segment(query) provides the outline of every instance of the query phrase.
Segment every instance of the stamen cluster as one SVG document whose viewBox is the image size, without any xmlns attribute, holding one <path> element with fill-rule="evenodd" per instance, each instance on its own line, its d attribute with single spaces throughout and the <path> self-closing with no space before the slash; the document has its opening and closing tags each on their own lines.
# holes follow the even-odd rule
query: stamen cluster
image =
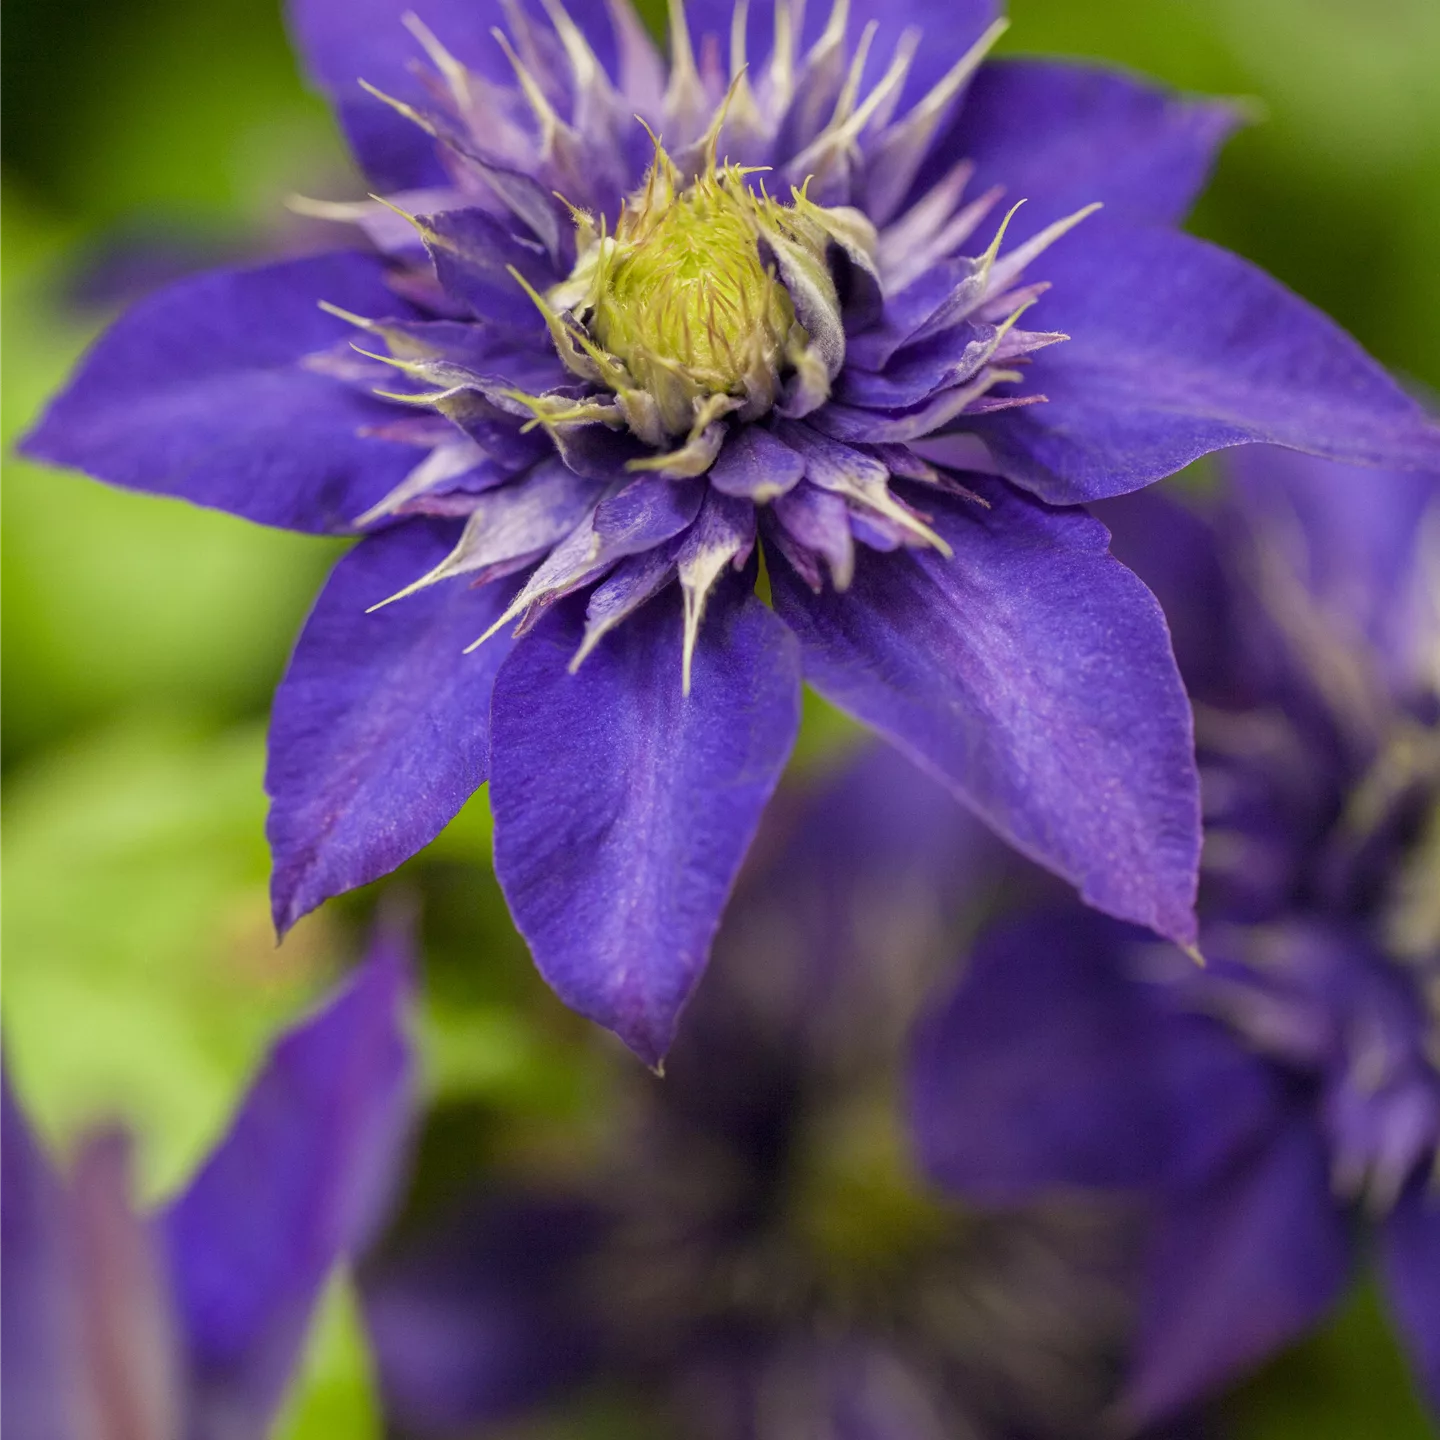
<svg viewBox="0 0 1440 1440">
<path fill-rule="evenodd" d="M 631 469 L 655 469 L 679 479 L 709 469 L 724 433 L 714 423 L 732 413 L 741 423 L 758 420 L 773 410 L 797 419 L 824 403 L 845 356 L 841 299 L 828 258 L 837 245 L 866 271 L 877 294 L 876 234 L 860 214 L 815 206 L 798 187 L 787 206 L 748 182 L 766 167 L 717 166 L 713 148 L 725 115 L 722 108 L 706 141 L 704 167 L 689 183 L 658 140 L 644 186 L 624 202 L 613 235 L 606 221 L 576 210 L 578 259 L 569 278 L 541 297 L 515 272 L 542 311 L 563 363 L 577 376 L 615 394 L 626 426 L 644 443 L 661 450 L 677 436 L 688 437 L 682 449 L 631 463 Z M 614 419 L 605 405 L 559 406 L 526 396 L 538 416 L 551 423 Z"/>
</svg>

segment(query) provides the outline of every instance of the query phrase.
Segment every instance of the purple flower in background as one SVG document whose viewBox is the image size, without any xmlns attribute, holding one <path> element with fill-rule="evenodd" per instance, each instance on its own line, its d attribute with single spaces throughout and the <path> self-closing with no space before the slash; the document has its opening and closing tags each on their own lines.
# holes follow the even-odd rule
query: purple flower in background
<svg viewBox="0 0 1440 1440">
<path fill-rule="evenodd" d="M 996 1218 L 960 1212 L 919 1182 L 910 1162 L 896 1074 L 913 1011 L 955 953 L 957 924 L 975 895 L 953 882 L 986 854 L 987 836 L 947 795 L 892 752 L 880 750 L 803 802 L 790 790 L 776 800 L 718 940 L 715 962 L 658 1081 L 630 1066 L 619 1073 L 600 1128 L 583 1139 L 527 1136 L 537 1160 L 511 1146 L 474 1178 L 476 1198 L 442 1210 L 429 1203 L 423 1148 L 415 1209 L 361 1272 L 362 1299 L 389 1424 L 407 1437 L 591 1431 L 597 1406 L 610 1403 L 620 1433 L 730 1440 L 778 1440 L 817 1435 L 916 1440 L 1077 1440 L 1100 1435 L 1125 1339 L 1135 1223 L 1126 1206 L 1051 1204 Z M 431 1159 L 450 1174 L 443 1149 Z"/>
<path fill-rule="evenodd" d="M 270 1432 L 301 1354 L 314 1306 L 335 1266 L 366 1240 L 388 1198 L 411 1111 L 412 1063 L 402 1017 L 409 965 L 384 944 L 326 1008 L 279 1040 L 225 1136 L 185 1190 L 150 1218 L 136 1214 L 129 1195 L 129 1138 L 113 1130 L 88 1140 L 66 1179 L 54 1170 L 5 1081 L 3 1128 L 3 1429 L 18 1440 L 120 1440 L 263 1440 Z"/>
<path fill-rule="evenodd" d="M 1347 1283 L 1356 1221 L 1368 1221 L 1394 1314 L 1431 1403 L 1440 1410 L 1440 583 L 1440 483 L 1435 476 L 1366 473 L 1260 450 L 1235 468 L 1233 496 L 1208 520 L 1149 495 L 1124 502 L 1114 515 L 1118 545 L 1154 583 L 1172 618 L 1182 670 L 1194 696 L 1207 828 L 1201 897 L 1203 969 L 1137 931 L 1084 911 L 1055 911 L 994 930 L 978 944 L 970 974 L 924 1030 L 914 1082 L 917 1121 L 930 1172 L 963 1195 L 992 1202 L 1029 1202 L 1050 1189 L 1147 1190 L 1158 1202 L 1139 1341 L 1125 1406 L 1137 1424 L 1193 1402 L 1318 1322 Z"/>
<path fill-rule="evenodd" d="M 282 930 L 328 897 L 381 876 L 429 842 L 481 783 L 491 782 L 497 874 L 543 974 L 565 1000 L 656 1062 L 701 974 L 724 903 L 797 732 L 801 676 L 920 763 L 1013 844 L 1107 912 L 1190 944 L 1199 828 L 1190 721 L 1161 612 L 1082 505 L 1142 487 L 1216 448 L 1265 440 L 1364 465 L 1440 466 L 1440 433 L 1352 341 L 1262 273 L 1175 230 L 1236 116 L 1230 106 L 1180 99 L 1103 69 L 984 59 L 1001 30 L 988 0 L 835 3 L 672 4 L 668 67 L 625 2 L 533 14 L 482 0 L 294 0 L 293 33 L 386 201 L 306 207 L 359 225 L 374 247 L 183 283 L 139 305 L 102 340 L 26 443 L 32 456 L 298 530 L 364 535 L 320 596 L 275 701 L 268 777 L 275 919 Z M 999 220 L 1001 194 L 1029 203 Z M 761 555 L 772 606 L 756 596 Z"/>
</svg>

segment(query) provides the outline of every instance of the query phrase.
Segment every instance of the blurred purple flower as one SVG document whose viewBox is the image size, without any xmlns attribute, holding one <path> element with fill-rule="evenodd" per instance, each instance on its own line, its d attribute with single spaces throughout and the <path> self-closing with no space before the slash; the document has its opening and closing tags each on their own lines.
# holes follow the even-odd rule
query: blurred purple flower
<svg viewBox="0 0 1440 1440">
<path fill-rule="evenodd" d="M 1146 1189 L 1159 1198 L 1139 1347 L 1125 1403 L 1136 1422 L 1158 1417 L 1224 1383 L 1320 1320 L 1347 1282 L 1356 1220 L 1368 1219 L 1396 1318 L 1431 1402 L 1440 1410 L 1440 670 L 1440 479 L 1359 471 L 1258 451 L 1235 468 L 1233 494 L 1209 521 L 1153 495 L 1126 501 L 1113 515 L 1118 547 L 1155 585 L 1173 621 L 1180 663 L 1194 698 L 1207 827 L 1201 903 L 1204 969 L 1129 928 L 1086 912 L 1053 910 L 992 931 L 978 944 L 969 975 L 923 1030 L 914 1080 L 917 1123 L 930 1172 L 964 1196 L 995 1202 L 1029 1201 L 1053 1188 Z"/>
<path fill-rule="evenodd" d="M 358 223 L 383 254 L 341 253 L 182 283 L 138 306 L 102 340 L 26 443 L 30 455 L 305 532 L 366 533 L 321 595 L 275 701 L 269 776 L 274 913 L 281 930 L 328 897 L 381 876 L 428 843 L 487 778 L 492 785 L 497 873 L 542 972 L 561 996 L 656 1062 L 703 968 L 724 902 L 796 735 L 801 676 L 927 768 L 1010 842 L 1108 912 L 1189 944 L 1200 833 L 1190 722 L 1160 611 L 1081 505 L 1142 487 L 1214 449 L 1264 440 L 1363 464 L 1440 465 L 1440 433 L 1347 336 L 1259 271 L 1175 230 L 1237 117 L 1229 105 L 1183 100 L 1111 72 L 1040 62 L 981 63 L 999 32 L 990 0 L 857 0 L 801 22 L 799 3 L 673 3 L 668 70 L 625 0 L 534 18 L 492 0 L 322 0 L 293 0 L 292 27 L 312 73 L 333 96 L 360 161 L 392 200 L 308 209 Z M 979 242 L 1003 186 L 1030 204 Z M 770 170 L 779 202 L 726 158 Z M 756 598 L 757 547 L 763 551 L 774 608 Z M 673 160 L 632 119 L 637 111 L 662 132 Z M 1017 325 L 1037 300 L 1045 331 Z"/>
<path fill-rule="evenodd" d="M 363 1301 L 390 1425 L 404 1437 L 531 1432 L 611 1400 L 627 1434 L 684 1435 L 699 1440 L 782 1440 L 811 1435 L 873 1440 L 1077 1440 L 1101 1435 L 1125 1340 L 1135 1225 L 1126 1205 L 1050 1203 L 998 1218 L 959 1212 L 914 1174 L 898 1098 L 898 1065 L 916 1006 L 946 968 L 990 848 L 987 835 L 940 789 L 889 750 L 878 750 L 802 803 L 781 792 L 718 940 L 715 961 L 659 1081 L 631 1067 L 622 1072 L 598 1143 L 543 1144 L 544 1168 L 498 1159 L 476 1178 L 477 1198 L 444 1211 L 427 1202 L 423 1160 L 418 1207 L 361 1272 Z"/>
<path fill-rule="evenodd" d="M 411 1113 L 412 1060 L 402 1021 L 409 965 L 393 945 L 383 943 L 326 1008 L 279 1039 L 224 1138 L 185 1190 L 150 1218 L 136 1214 L 129 1192 L 129 1138 L 118 1130 L 101 1133 L 84 1144 L 68 1179 L 57 1174 L 4 1081 L 1 1253 L 3 1276 L 3 1429 L 17 1440 L 260 1440 L 269 1435 L 302 1351 L 315 1303 L 335 1266 L 365 1242 L 389 1197 Z"/>
</svg>

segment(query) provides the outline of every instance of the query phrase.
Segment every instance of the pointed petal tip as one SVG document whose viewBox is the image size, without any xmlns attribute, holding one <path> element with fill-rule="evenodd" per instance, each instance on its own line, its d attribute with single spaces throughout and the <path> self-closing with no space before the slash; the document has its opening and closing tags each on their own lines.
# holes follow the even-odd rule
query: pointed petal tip
<svg viewBox="0 0 1440 1440">
<path fill-rule="evenodd" d="M 306 906 L 298 896 L 299 886 L 287 876 L 283 880 L 280 871 L 272 871 L 270 890 L 272 927 L 277 948 L 282 945 L 296 924 L 317 906 Z"/>
<path fill-rule="evenodd" d="M 607 1025 L 622 1043 L 660 1080 L 665 1077 L 665 1061 L 676 1037 L 678 1022 L 678 1014 L 667 1020 L 648 1015 L 630 1020 L 622 1020 L 612 1026 Z"/>
<path fill-rule="evenodd" d="M 1115 904 L 1113 897 L 1107 900 L 1092 894 L 1088 886 L 1080 886 L 1080 897 L 1089 907 L 1114 918 L 1149 930 L 1161 938 L 1174 944 L 1192 961 L 1203 968 L 1206 963 L 1198 945 L 1199 925 L 1195 902 L 1195 886 L 1192 882 L 1186 895 L 1177 894 L 1180 887 L 1172 883 L 1169 893 L 1151 893 L 1144 904 Z M 1191 878 L 1198 874 L 1198 864 Z"/>
</svg>

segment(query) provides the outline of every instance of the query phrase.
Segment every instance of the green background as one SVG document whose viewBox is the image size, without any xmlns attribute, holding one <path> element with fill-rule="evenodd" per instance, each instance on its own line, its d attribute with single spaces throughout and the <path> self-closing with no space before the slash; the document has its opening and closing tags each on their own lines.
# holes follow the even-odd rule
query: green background
<svg viewBox="0 0 1440 1440">
<path fill-rule="evenodd" d="M 153 1197 L 176 1185 L 216 1133 L 271 1033 L 311 1000 L 355 946 L 366 896 L 307 923 L 277 952 L 266 932 L 262 775 L 264 709 L 310 598 L 338 550 L 335 542 L 262 531 L 224 517 L 42 471 L 9 457 L 10 444 L 107 314 L 80 298 L 85 274 L 120 241 L 166 244 L 200 256 L 250 253 L 305 240 L 278 202 L 287 191 L 350 195 L 359 189 L 324 107 L 300 83 L 271 0 L 8 0 L 4 90 L 4 524 L 5 1024 L 16 1081 L 49 1137 L 63 1147 L 91 1120 L 119 1113 L 140 1131 L 141 1189 Z M 1080 54 L 1142 70 L 1185 89 L 1252 98 L 1258 121 L 1231 143 L 1193 225 L 1255 260 L 1338 317 L 1380 358 L 1420 388 L 1440 391 L 1440 7 L 1430 0 L 1015 0 L 1004 50 Z M 424 1030 L 429 1082 L 436 1097 L 481 1101 L 514 1124 L 583 1107 L 612 1052 L 560 1010 L 533 976 L 483 866 L 488 822 L 480 800 L 411 873 L 427 895 L 430 983 Z M 1428 1434 L 1375 1299 L 1367 1292 L 1332 1329 L 1274 1367 L 1236 1402 L 1243 1433 L 1259 1437 L 1408 1437 Z M 327 1305 L 302 1391 L 284 1428 L 292 1437 L 377 1434 L 364 1357 L 342 1282 Z"/>
</svg>

